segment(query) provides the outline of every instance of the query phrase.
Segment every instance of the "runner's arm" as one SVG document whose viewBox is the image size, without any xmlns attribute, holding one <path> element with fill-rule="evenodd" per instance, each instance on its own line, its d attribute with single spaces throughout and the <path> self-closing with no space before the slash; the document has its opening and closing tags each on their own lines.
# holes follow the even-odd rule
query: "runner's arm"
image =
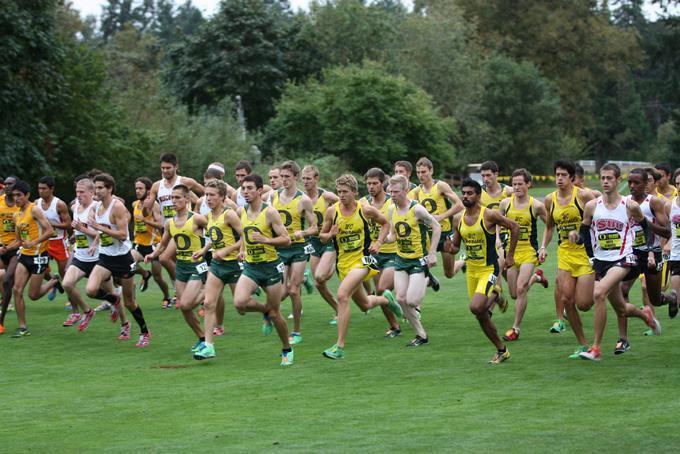
<svg viewBox="0 0 680 454">
<path fill-rule="evenodd" d="M 451 206 L 448 210 L 443 213 L 439 215 L 433 216 L 439 223 L 444 219 L 451 217 L 463 210 L 464 206 L 463 206 L 462 202 L 458 196 L 452 189 L 448 183 L 442 181 L 438 181 L 437 184 L 440 194 L 446 198 L 451 202 Z"/>
<path fill-rule="evenodd" d="M 294 238 L 299 239 L 317 234 L 318 230 L 317 221 L 313 211 L 313 205 L 310 198 L 304 194 L 301 198 L 299 205 L 300 214 L 307 222 L 309 226 L 306 230 L 298 231 L 294 232 Z"/>
<path fill-rule="evenodd" d="M 291 245 L 291 240 L 285 227 L 283 224 L 281 217 L 277 210 L 269 206 L 266 214 L 267 219 L 270 224 L 272 229 L 276 236 L 273 238 L 269 238 L 263 237 L 265 243 L 277 247 L 285 247 Z"/>
<path fill-rule="evenodd" d="M 333 225 L 333 219 L 335 215 L 335 206 L 329 206 L 326 211 L 322 228 L 319 237 L 320 241 L 325 244 L 332 240 L 338 232 L 338 227 L 335 225 Z"/>
</svg>

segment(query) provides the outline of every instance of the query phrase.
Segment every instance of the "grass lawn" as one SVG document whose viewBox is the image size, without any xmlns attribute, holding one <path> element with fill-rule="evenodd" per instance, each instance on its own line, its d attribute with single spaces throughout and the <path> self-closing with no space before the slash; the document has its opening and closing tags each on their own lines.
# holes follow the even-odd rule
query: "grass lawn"
<svg viewBox="0 0 680 454">
<path fill-rule="evenodd" d="M 426 295 L 422 317 L 432 343 L 414 350 L 403 347 L 414 333 L 404 324 L 405 334 L 393 340 L 383 339 L 386 325 L 379 310 L 363 316 L 354 306 L 345 359 L 334 363 L 320 354 L 335 341 L 336 329 L 328 324 L 332 312 L 316 293 L 304 298 L 303 343 L 296 348 L 296 364 L 287 370 L 278 366 L 280 346 L 275 335 L 262 337 L 258 315 L 239 316 L 230 306 L 231 297 L 227 295 L 226 335 L 216 341 L 217 358 L 208 362 L 193 361 L 188 349 L 196 342 L 178 311 L 160 309 L 160 295 L 154 284 L 138 298 L 154 336 L 147 349 L 135 349 L 133 341 L 116 341 L 118 329 L 100 312 L 84 334 L 62 326 L 64 297 L 51 304 L 46 299 L 28 303 L 29 338 L 11 339 L 17 321 L 13 312 L 8 315 L 5 335 L 0 336 L 2 399 L 2 452 L 121 451 L 169 451 L 248 452 L 265 450 L 362 452 L 391 451 L 478 451 L 504 450 L 516 452 L 575 451 L 677 451 L 680 402 L 673 390 L 680 381 L 678 320 L 670 321 L 665 307 L 657 311 L 665 330 L 661 337 L 643 337 L 644 324 L 637 319 L 630 322 L 631 351 L 617 358 L 612 353 L 617 336 L 615 319 L 611 308 L 601 363 L 567 359 L 577 345 L 572 333 L 547 334 L 555 312 L 551 293 L 556 268 L 554 243 L 545 270 L 552 283 L 550 289 L 533 287 L 520 340 L 509 345 L 512 359 L 495 367 L 486 363 L 495 352 L 469 312 L 464 274 L 442 282 L 442 291 Z M 500 334 L 512 325 L 512 310 L 493 315 Z M 592 340 L 592 312 L 583 315 L 587 337 Z M 290 303 L 284 304 L 284 316 L 289 313 Z M 632 294 L 640 301 L 637 285 Z"/>
</svg>

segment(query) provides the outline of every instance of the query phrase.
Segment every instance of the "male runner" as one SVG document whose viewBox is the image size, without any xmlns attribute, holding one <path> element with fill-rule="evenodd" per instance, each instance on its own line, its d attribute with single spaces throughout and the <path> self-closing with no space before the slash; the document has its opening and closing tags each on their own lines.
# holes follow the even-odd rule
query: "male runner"
<svg viewBox="0 0 680 454">
<path fill-rule="evenodd" d="M 643 320 L 657 335 L 661 333 L 661 327 L 648 306 L 641 310 L 624 300 L 620 284 L 638 265 L 632 249 L 633 241 L 633 233 L 631 228 L 631 220 L 635 220 L 643 230 L 648 230 L 647 221 L 638 204 L 633 200 L 622 197 L 618 191 L 620 176 L 620 169 L 616 164 L 608 163 L 601 167 L 600 174 L 603 195 L 587 203 L 584 208 L 583 219 L 579 232 L 573 231 L 569 232 L 569 240 L 574 243 L 585 244 L 588 255 L 594 257 L 593 266 L 596 276 L 593 297 L 595 308 L 594 319 L 595 331 L 594 342 L 588 351 L 579 353 L 581 358 L 596 361 L 601 359 L 600 347 L 606 324 L 606 299 L 608 298 L 618 315 L 628 317 L 634 316 Z"/>
<path fill-rule="evenodd" d="M 548 215 L 539 253 L 539 262 L 543 263 L 547 255 L 546 247 L 551 241 L 554 229 L 557 228 L 558 236 L 558 247 L 557 252 L 558 264 L 557 283 L 561 306 L 565 308 L 572 329 L 580 346 L 569 358 L 576 359 L 588 349 L 580 316 L 577 309 L 586 310 L 593 305 L 593 290 L 595 275 L 584 246 L 569 241 L 569 232 L 577 232 L 583 219 L 583 208 L 589 201 L 594 199 L 592 192 L 574 186 L 575 164 L 570 160 L 558 160 L 553 164 L 557 189 L 545 197 L 544 202 Z M 550 328 L 550 332 L 560 333 L 565 330 L 564 322 L 558 318 Z"/>
<path fill-rule="evenodd" d="M 482 187 L 481 205 L 490 209 L 496 209 L 499 207 L 502 200 L 508 197 L 512 194 L 513 188 L 498 182 L 499 168 L 496 162 L 492 161 L 485 161 L 480 167 L 480 171 L 484 184 Z"/>
<path fill-rule="evenodd" d="M 278 190 L 281 186 L 281 176 L 280 172 L 281 168 L 278 166 L 274 166 L 270 168 L 268 174 L 269 184 L 274 191 Z"/>
<path fill-rule="evenodd" d="M 63 290 L 58 278 L 52 278 L 47 283 L 43 283 L 43 278 L 48 264 L 47 241 L 53 234 L 53 228 L 40 209 L 33 203 L 29 202 L 30 192 L 30 187 L 27 182 L 20 180 L 13 185 L 12 192 L 15 204 L 20 208 L 15 217 L 15 240 L 7 247 L 11 250 L 19 248 L 19 256 L 14 278 L 13 290 L 19 327 L 12 337 L 19 338 L 31 335 L 26 325 L 25 308 L 23 293 L 27 283 L 29 287 L 28 294 L 29 298 L 34 301 L 42 297 L 55 286 L 61 294 Z"/>
<path fill-rule="evenodd" d="M 666 213 L 670 219 L 671 231 L 671 240 L 667 242 L 665 251 L 669 257 L 669 265 L 671 276 L 671 291 L 662 297 L 663 301 L 668 303 L 669 318 L 675 318 L 678 313 L 678 294 L 680 294 L 680 196 L 675 196 L 670 204 L 666 205 Z M 673 178 L 676 188 L 680 188 L 680 168 L 673 173 Z"/>
<path fill-rule="evenodd" d="M 242 181 L 241 193 L 247 203 L 240 209 L 240 218 L 243 229 L 243 238 L 238 260 L 245 261 L 243 271 L 237 282 L 234 297 L 234 304 L 238 312 L 255 311 L 264 313 L 263 333 L 268 336 L 275 327 L 282 343 L 281 366 L 291 366 L 294 361 L 294 353 L 290 345 L 287 326 L 281 315 L 280 306 L 283 289 L 283 265 L 277 254 L 277 248 L 291 245 L 291 240 L 278 212 L 272 207 L 262 202 L 263 181 L 260 175 L 252 174 L 244 177 Z M 254 302 L 251 297 L 258 287 L 264 288 L 266 296 L 266 304 L 262 305 Z"/>
<path fill-rule="evenodd" d="M 17 251 L 18 245 L 14 248 L 10 248 L 9 245 L 15 243 L 16 236 L 15 215 L 19 212 L 19 208 L 15 203 L 12 193 L 13 187 L 17 180 L 16 176 L 8 176 L 5 180 L 4 192 L 0 197 L 0 292 L 2 299 L 2 305 L 0 308 L 0 334 L 4 333 L 4 320 L 10 305 L 14 280 L 14 275 L 18 258 Z"/>
<path fill-rule="evenodd" d="M 344 346 L 349 325 L 350 313 L 349 300 L 351 297 L 363 312 L 379 305 L 387 305 L 399 319 L 404 314 L 389 290 L 384 291 L 382 296 L 367 296 L 362 285 L 363 281 L 367 280 L 377 273 L 375 267 L 375 258 L 370 256 L 376 254 L 387 236 L 389 227 L 385 218 L 378 210 L 368 205 L 363 205 L 357 201 L 358 183 L 354 176 L 346 174 L 336 179 L 336 191 L 340 201 L 328 208 L 325 214 L 323 228 L 319 236 L 323 244 L 332 240 L 337 253 L 336 269 L 341 282 L 337 292 L 338 310 L 338 335 L 337 342 L 323 352 L 324 356 L 331 359 L 340 359 L 345 357 Z M 371 242 L 370 236 L 370 220 L 382 226 L 378 240 Z"/>
<path fill-rule="evenodd" d="M 120 301 L 120 297 L 102 288 L 103 284 L 112 277 L 120 280 L 125 307 L 130 311 L 140 327 L 140 334 L 136 347 L 145 347 L 149 345 L 151 334 L 147 327 L 141 308 L 136 304 L 134 278 L 136 263 L 130 251 L 132 247 L 128 232 L 129 213 L 121 201 L 114 198 L 115 180 L 111 175 L 103 173 L 94 177 L 96 199 L 100 202 L 97 207 L 91 211 L 88 223 L 91 228 L 99 232 L 99 259 L 90 274 L 86 288 L 88 297 L 108 301 L 117 311 Z M 127 323 L 123 325 L 119 339 L 124 340 L 129 338 L 130 325 Z M 112 311 L 112 322 L 117 319 Z"/>
<path fill-rule="evenodd" d="M 397 300 L 403 310 L 405 316 L 416 332 L 416 336 L 406 345 L 410 347 L 417 347 L 429 343 L 429 338 L 421 323 L 417 309 L 424 298 L 427 286 L 427 277 L 424 268 L 436 266 L 436 254 L 441 228 L 438 222 L 423 206 L 408 198 L 408 182 L 404 175 L 396 175 L 390 178 L 389 188 L 392 202 L 387 213 L 390 226 L 388 241 L 396 241 L 397 248 L 394 271 L 394 284 Z M 432 238 L 428 249 L 428 229 L 432 230 Z"/>
<path fill-rule="evenodd" d="M 411 179 L 413 168 L 412 164 L 408 161 L 401 160 L 395 162 L 393 168 L 395 175 L 404 175 L 409 183 L 409 190 L 408 197 L 412 199 L 414 198 L 414 192 L 417 187 L 417 185 L 411 182 Z"/>
<path fill-rule="evenodd" d="M 658 197 L 662 197 L 669 201 L 678 195 L 678 189 L 671 184 L 672 169 L 669 163 L 659 163 L 654 166 L 658 172 L 660 177 L 657 183 L 657 189 L 656 194 Z"/>
<path fill-rule="evenodd" d="M 509 292 L 512 298 L 516 300 L 515 311 L 515 318 L 512 326 L 502 338 L 507 341 L 514 341 L 519 339 L 520 327 L 527 305 L 527 295 L 532 282 L 535 268 L 538 264 L 537 218 L 545 223 L 547 214 L 544 204 L 536 200 L 528 193 L 532 180 L 532 175 L 524 168 L 513 171 L 511 178 L 512 188 L 512 195 L 501 202 L 499 208 L 506 217 L 516 222 L 519 226 L 519 235 L 516 248 L 514 265 L 506 270 Z"/>
<path fill-rule="evenodd" d="M 481 184 L 467 177 L 461 184 L 462 200 L 465 210 L 451 241 L 447 242 L 447 249 L 452 254 L 458 253 L 462 240 L 465 244 L 467 255 L 467 286 L 470 299 L 470 310 L 476 317 L 484 333 L 498 350 L 489 363 L 498 364 L 508 359 L 510 354 L 505 345 L 501 342 L 491 318 L 490 312 L 495 302 L 504 313 L 508 307 L 496 282 L 500 273 L 495 243 L 496 226 L 504 227 L 510 231 L 510 239 L 505 264 L 509 267 L 514 266 L 514 256 L 519 234 L 518 224 L 502 215 L 499 211 L 483 207 L 480 202 L 482 191 Z"/>
</svg>

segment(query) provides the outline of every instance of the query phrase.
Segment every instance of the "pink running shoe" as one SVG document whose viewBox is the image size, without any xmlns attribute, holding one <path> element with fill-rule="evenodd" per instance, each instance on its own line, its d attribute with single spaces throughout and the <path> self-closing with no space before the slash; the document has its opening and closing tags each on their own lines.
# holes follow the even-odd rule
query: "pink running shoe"
<svg viewBox="0 0 680 454">
<path fill-rule="evenodd" d="M 215 326 L 213 330 L 213 335 L 216 336 L 223 336 L 225 331 L 223 326 Z"/>
<path fill-rule="evenodd" d="M 128 322 L 121 326 L 121 328 L 120 333 L 118 337 L 118 340 L 128 340 L 130 337 L 130 323 Z"/>
<path fill-rule="evenodd" d="M 149 345 L 151 337 L 152 336 L 150 331 L 146 333 L 142 333 L 139 337 L 137 343 L 134 345 L 137 347 L 146 347 Z"/>
<path fill-rule="evenodd" d="M 110 308 L 110 319 L 112 323 L 116 323 L 119 317 L 118 311 L 117 309 L 119 308 L 120 304 L 121 297 L 120 296 L 116 294 L 115 297 L 116 297 L 116 301 Z"/>
<path fill-rule="evenodd" d="M 94 310 L 90 309 L 90 311 L 84 314 L 77 327 L 78 330 L 82 332 L 82 331 L 86 330 L 95 313 Z"/>
<path fill-rule="evenodd" d="M 543 270 L 539 268 L 537 268 L 535 272 L 535 273 L 540 280 L 538 281 L 540 285 L 547 289 L 549 285 L 549 281 L 545 278 Z"/>
<path fill-rule="evenodd" d="M 650 307 L 646 306 L 641 310 L 646 317 L 646 323 L 648 327 L 652 329 L 654 335 L 660 335 L 662 331 L 661 326 L 659 322 L 654 316 Z"/>
<path fill-rule="evenodd" d="M 80 319 L 82 314 L 78 313 L 71 313 L 68 317 L 63 323 L 62 327 L 68 327 L 72 326 L 77 323 Z"/>
</svg>

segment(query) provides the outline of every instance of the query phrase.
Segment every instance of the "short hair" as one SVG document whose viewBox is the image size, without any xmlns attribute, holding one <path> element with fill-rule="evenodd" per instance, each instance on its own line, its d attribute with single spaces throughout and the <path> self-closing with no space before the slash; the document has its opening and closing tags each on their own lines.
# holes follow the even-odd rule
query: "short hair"
<svg viewBox="0 0 680 454">
<path fill-rule="evenodd" d="M 255 183 L 256 189 L 261 189 L 264 187 L 264 183 L 262 178 L 261 176 L 257 174 L 252 173 L 244 177 L 243 182 L 243 183 L 247 182 L 251 182 Z"/>
<path fill-rule="evenodd" d="M 280 169 L 290 171 L 294 176 L 298 176 L 300 172 L 300 168 L 298 164 L 294 161 L 290 160 L 284 162 L 280 165 Z"/>
<path fill-rule="evenodd" d="M 343 174 L 335 180 L 335 186 L 346 186 L 350 188 L 354 192 L 358 192 L 358 183 L 356 179 L 353 175 L 349 174 Z"/>
<path fill-rule="evenodd" d="M 522 176 L 524 180 L 525 183 L 529 183 L 532 182 L 532 177 L 531 173 L 527 170 L 523 168 L 519 168 L 519 169 L 514 170 L 512 174 L 511 175 L 511 183 L 513 178 L 517 176 Z"/>
<path fill-rule="evenodd" d="M 647 172 L 648 176 L 652 176 L 655 182 L 659 181 L 661 178 L 661 174 L 653 167 L 646 167 L 644 170 Z"/>
<path fill-rule="evenodd" d="M 406 191 L 409 187 L 409 183 L 407 179 L 404 175 L 397 174 L 390 177 L 389 182 L 390 186 L 398 185 L 401 186 L 402 190 Z"/>
<path fill-rule="evenodd" d="M 216 189 L 221 197 L 225 197 L 227 193 L 227 184 L 223 181 L 219 179 L 210 179 L 205 185 L 206 188 L 211 188 Z"/>
<path fill-rule="evenodd" d="M 178 184 L 174 186 L 173 185 L 172 191 L 178 190 L 182 192 L 185 197 L 189 196 L 190 190 L 187 185 L 182 184 Z"/>
<path fill-rule="evenodd" d="M 29 183 L 23 180 L 17 180 L 12 189 L 13 191 L 17 191 L 23 193 L 24 195 L 29 194 L 30 194 L 30 187 Z"/>
<path fill-rule="evenodd" d="M 613 171 L 616 178 L 620 178 L 621 172 L 620 167 L 614 163 L 609 162 L 609 163 L 604 164 L 600 169 L 600 174 L 604 171 Z"/>
<path fill-rule="evenodd" d="M 655 165 L 655 169 L 659 170 L 664 171 L 667 176 L 671 176 L 672 172 L 672 168 L 670 164 L 667 162 L 663 162 Z"/>
<path fill-rule="evenodd" d="M 94 191 L 95 187 L 94 184 L 91 179 L 87 178 L 84 178 L 77 181 L 76 186 L 85 186 L 87 190 L 92 191 Z"/>
<path fill-rule="evenodd" d="M 246 160 L 241 160 L 236 163 L 234 170 L 236 170 L 235 171 L 243 169 L 245 169 L 249 175 L 252 171 L 252 168 L 250 162 Z"/>
<path fill-rule="evenodd" d="M 87 177 L 93 180 L 95 176 L 99 175 L 104 173 L 104 171 L 96 168 L 95 168 L 88 170 L 86 173 Z"/>
<path fill-rule="evenodd" d="M 482 188 L 479 182 L 468 177 L 463 180 L 461 184 L 461 189 L 467 187 L 472 187 L 477 195 L 481 195 L 482 189 Z"/>
<path fill-rule="evenodd" d="M 55 181 L 53 177 L 51 176 L 42 176 L 38 181 L 39 184 L 43 184 L 47 185 L 52 190 L 55 186 Z"/>
<path fill-rule="evenodd" d="M 165 153 L 160 156 L 160 163 L 168 163 L 174 165 L 172 166 L 177 166 L 178 164 L 178 160 L 175 154 L 171 153 Z"/>
<path fill-rule="evenodd" d="M 425 157 L 421 157 L 416 163 L 416 167 L 426 167 L 430 169 L 431 170 L 433 170 L 433 165 L 432 161 Z"/>
<path fill-rule="evenodd" d="M 644 183 L 646 183 L 648 178 L 648 176 L 647 171 L 643 168 L 633 168 L 629 173 L 629 175 L 634 174 L 639 174 L 642 178 Z"/>
<path fill-rule="evenodd" d="M 211 178 L 221 179 L 225 176 L 225 169 L 223 164 L 219 162 L 214 162 L 209 165 L 204 174 L 204 179 L 213 179 Z"/>
<path fill-rule="evenodd" d="M 92 179 L 86 174 L 88 173 L 84 173 L 77 175 L 74 179 L 74 185 L 77 185 L 78 182 L 84 179 Z"/>
<path fill-rule="evenodd" d="M 394 168 L 399 167 L 404 167 L 410 175 L 412 173 L 413 169 L 413 168 L 412 164 L 408 161 L 403 160 L 399 160 L 394 163 Z"/>
<path fill-rule="evenodd" d="M 143 184 L 148 192 L 152 187 L 153 184 L 150 178 L 142 176 L 144 177 L 140 177 L 135 180 L 135 183 L 139 182 Z"/>
<path fill-rule="evenodd" d="M 559 168 L 566 170 L 571 178 L 573 179 L 576 173 L 576 169 L 574 161 L 567 159 L 559 159 L 554 162 L 553 169 L 554 174 L 557 170 Z"/>
<path fill-rule="evenodd" d="M 675 182 L 678 176 L 679 174 L 680 176 L 680 168 L 677 168 L 673 174 L 673 183 L 671 184 L 675 185 Z"/>
<path fill-rule="evenodd" d="M 365 180 L 369 178 L 376 178 L 382 183 L 384 183 L 386 176 L 383 170 L 379 168 L 375 167 L 374 168 L 370 168 L 364 175 L 364 180 Z"/>
<path fill-rule="evenodd" d="M 483 162 L 480 168 L 480 172 L 482 171 L 489 170 L 493 172 L 494 173 L 499 173 L 499 168 L 498 164 L 494 161 L 490 160 Z"/>
<path fill-rule="evenodd" d="M 103 183 L 105 188 L 112 189 L 112 192 L 115 191 L 115 180 L 110 174 L 106 173 L 100 173 L 93 178 L 94 183 L 98 182 L 102 182 Z"/>
<path fill-rule="evenodd" d="M 302 173 L 309 172 L 313 173 L 314 178 L 315 177 L 319 177 L 319 171 L 317 167 L 313 165 L 305 165 L 301 171 Z"/>
<path fill-rule="evenodd" d="M 581 177 L 581 178 L 585 176 L 585 172 L 584 167 L 577 163 L 574 163 L 575 171 L 575 176 L 577 177 Z"/>
</svg>

